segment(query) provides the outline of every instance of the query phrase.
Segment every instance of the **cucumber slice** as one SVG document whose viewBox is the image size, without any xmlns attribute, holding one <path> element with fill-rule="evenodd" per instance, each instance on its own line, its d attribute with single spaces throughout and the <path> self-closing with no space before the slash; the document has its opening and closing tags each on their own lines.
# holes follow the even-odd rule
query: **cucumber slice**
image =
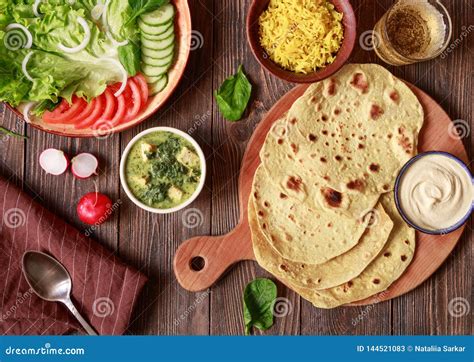
<svg viewBox="0 0 474 362">
<path fill-rule="evenodd" d="M 154 11 L 141 15 L 141 20 L 145 23 L 149 25 L 161 25 L 168 22 L 174 18 L 175 12 L 173 5 L 167 4 Z"/>
<path fill-rule="evenodd" d="M 143 38 L 154 41 L 164 40 L 165 39 L 172 35 L 174 32 L 174 23 L 171 23 L 169 27 L 164 33 L 156 35 L 154 35 L 143 33 L 141 34 Z"/>
<path fill-rule="evenodd" d="M 170 36 L 164 39 L 156 41 L 151 40 L 147 39 L 142 36 L 141 39 L 142 44 L 142 48 L 146 48 L 154 50 L 162 50 L 167 48 L 171 45 L 174 44 L 175 36 L 173 32 Z"/>
<path fill-rule="evenodd" d="M 145 75 L 149 77 L 155 77 L 160 76 L 166 73 L 170 67 L 171 63 L 161 66 L 154 66 L 146 64 L 142 64 L 142 70 Z"/>
<path fill-rule="evenodd" d="M 159 80 L 154 83 L 149 84 L 149 90 L 151 95 L 154 95 L 160 92 L 165 88 L 168 83 L 168 75 L 166 74 L 164 74 Z"/>
<path fill-rule="evenodd" d="M 173 20 L 169 22 L 161 25 L 153 26 L 147 24 L 140 20 L 139 19 L 138 23 L 140 31 L 145 34 L 155 35 L 159 35 L 163 33 L 168 30 L 168 28 L 174 24 Z"/>
<path fill-rule="evenodd" d="M 165 76 L 166 75 L 162 75 L 158 76 L 145 76 L 145 78 L 148 84 L 156 83 L 157 82 Z"/>
<path fill-rule="evenodd" d="M 147 57 L 143 57 L 143 59 L 142 59 L 145 64 L 153 66 L 162 66 L 170 64 L 173 60 L 174 56 L 174 53 L 171 53 L 171 54 L 164 58 L 160 59 L 156 59 Z"/>
<path fill-rule="evenodd" d="M 166 57 L 174 53 L 174 43 L 167 48 L 159 50 L 150 49 L 143 47 L 142 50 L 142 58 L 147 57 L 155 59 L 161 59 Z"/>
</svg>

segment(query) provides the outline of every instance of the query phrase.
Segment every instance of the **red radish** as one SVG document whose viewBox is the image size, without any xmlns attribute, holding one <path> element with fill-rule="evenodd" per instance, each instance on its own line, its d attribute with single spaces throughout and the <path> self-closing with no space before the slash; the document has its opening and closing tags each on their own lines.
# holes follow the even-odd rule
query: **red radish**
<svg viewBox="0 0 474 362">
<path fill-rule="evenodd" d="M 69 158 L 65 155 L 63 151 L 51 148 L 43 151 L 39 158 L 39 162 L 42 169 L 47 173 L 53 175 L 60 175 L 64 173 L 67 169 L 69 165 Z"/>
<path fill-rule="evenodd" d="M 98 192 L 92 192 L 83 196 L 80 200 L 77 206 L 77 213 L 81 221 L 89 225 L 99 225 L 106 221 L 113 211 L 113 207 L 111 199 L 107 196 Z"/>
<path fill-rule="evenodd" d="M 89 153 L 81 153 L 74 157 L 71 161 L 71 170 L 74 176 L 80 179 L 85 179 L 90 177 L 93 175 L 98 174 L 96 173 L 98 166 L 98 162 L 97 158 L 93 155 Z"/>
</svg>

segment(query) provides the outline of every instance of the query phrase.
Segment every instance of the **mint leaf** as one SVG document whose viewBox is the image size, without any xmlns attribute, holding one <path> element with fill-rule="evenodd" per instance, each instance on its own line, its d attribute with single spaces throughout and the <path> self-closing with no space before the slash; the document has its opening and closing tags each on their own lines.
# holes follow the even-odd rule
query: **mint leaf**
<svg viewBox="0 0 474 362">
<path fill-rule="evenodd" d="M 215 98 L 220 111 L 225 119 L 232 121 L 237 121 L 241 119 L 250 99 L 252 87 L 245 74 L 244 74 L 242 65 L 240 65 L 236 74 L 226 79 L 221 86 L 215 93 Z"/>
</svg>

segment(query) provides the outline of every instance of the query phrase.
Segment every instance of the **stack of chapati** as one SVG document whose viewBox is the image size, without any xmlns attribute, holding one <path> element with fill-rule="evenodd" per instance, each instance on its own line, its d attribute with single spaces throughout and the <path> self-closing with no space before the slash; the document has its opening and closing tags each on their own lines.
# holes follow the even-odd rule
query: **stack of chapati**
<svg viewBox="0 0 474 362">
<path fill-rule="evenodd" d="M 415 253 L 415 232 L 404 223 L 396 209 L 392 192 L 397 174 L 406 161 L 416 154 L 418 135 L 423 123 L 423 109 L 413 92 L 402 82 L 381 66 L 370 64 L 352 64 L 346 66 L 331 78 L 310 86 L 304 95 L 296 101 L 285 116 L 273 124 L 260 153 L 261 163 L 256 172 L 249 204 L 249 217 L 255 255 L 259 264 L 318 307 L 329 308 L 364 299 L 385 290 L 405 271 Z"/>
</svg>

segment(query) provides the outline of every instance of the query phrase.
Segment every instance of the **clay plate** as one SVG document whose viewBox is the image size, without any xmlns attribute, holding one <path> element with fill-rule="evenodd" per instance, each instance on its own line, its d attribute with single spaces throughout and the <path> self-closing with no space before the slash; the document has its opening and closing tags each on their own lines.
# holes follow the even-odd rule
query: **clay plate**
<svg viewBox="0 0 474 362">
<path fill-rule="evenodd" d="M 295 83 L 313 83 L 324 79 L 330 76 L 339 70 L 347 61 L 351 54 L 354 47 L 356 36 L 356 18 L 352 6 L 348 0 L 331 0 L 337 10 L 343 13 L 344 39 L 341 47 L 333 63 L 318 71 L 306 74 L 300 74 L 289 71 L 282 68 L 270 59 L 260 44 L 259 37 L 259 25 L 258 20 L 263 11 L 267 9 L 270 0 L 253 0 L 248 13 L 246 26 L 247 30 L 247 38 L 253 53 L 259 63 L 266 69 L 278 78 Z"/>
<path fill-rule="evenodd" d="M 187 0 L 174 0 L 173 3 L 176 8 L 175 25 L 176 45 L 174 65 L 169 72 L 169 83 L 163 91 L 148 99 L 147 106 L 139 113 L 135 119 L 116 127 L 99 131 L 90 129 L 76 130 L 74 126 L 66 125 L 52 125 L 44 123 L 39 117 L 30 117 L 32 121 L 31 126 L 46 132 L 62 136 L 87 138 L 88 137 L 100 137 L 114 133 L 121 132 L 135 126 L 148 118 L 161 108 L 176 88 L 183 75 L 189 56 L 191 44 L 191 33 L 192 29 L 190 12 Z M 22 108 L 16 109 L 6 104 L 8 108 L 18 115 L 23 121 Z"/>
</svg>

